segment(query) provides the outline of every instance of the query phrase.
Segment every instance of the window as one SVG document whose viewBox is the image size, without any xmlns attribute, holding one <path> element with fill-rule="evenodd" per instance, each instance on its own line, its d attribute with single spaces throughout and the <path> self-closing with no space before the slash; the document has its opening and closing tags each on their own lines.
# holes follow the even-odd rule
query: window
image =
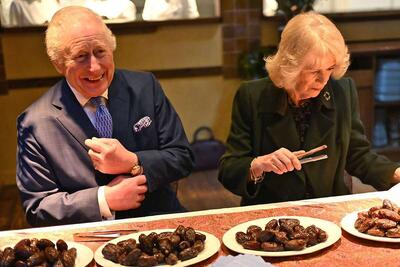
<svg viewBox="0 0 400 267">
<path fill-rule="evenodd" d="M 28 0 L 1 0 L 1 25 L 4 27 L 20 27 L 44 25 L 48 22 L 56 11 L 64 6 L 77 5 L 88 7 L 103 17 L 107 23 L 120 23 L 145 20 L 150 21 L 176 20 L 215 17 L 220 17 L 220 0 Z"/>
<path fill-rule="evenodd" d="M 327 13 L 331 14 L 338 13 L 363 12 L 377 11 L 400 10 L 400 0 L 315 0 L 313 7 L 315 11 L 322 13 Z M 275 16 L 278 5 L 276 0 L 263 0 L 263 14 L 266 16 Z"/>
</svg>

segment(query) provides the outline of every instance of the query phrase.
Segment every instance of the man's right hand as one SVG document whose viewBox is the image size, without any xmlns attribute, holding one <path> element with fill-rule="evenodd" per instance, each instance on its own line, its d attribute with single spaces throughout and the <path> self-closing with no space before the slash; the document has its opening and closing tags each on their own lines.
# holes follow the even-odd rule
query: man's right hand
<svg viewBox="0 0 400 267">
<path fill-rule="evenodd" d="M 135 209 L 141 206 L 141 202 L 145 199 L 145 193 L 147 192 L 146 177 L 142 175 L 131 177 L 120 175 L 113 179 L 105 188 L 105 197 L 110 210 L 117 211 L 127 210 L 131 209 Z"/>
</svg>

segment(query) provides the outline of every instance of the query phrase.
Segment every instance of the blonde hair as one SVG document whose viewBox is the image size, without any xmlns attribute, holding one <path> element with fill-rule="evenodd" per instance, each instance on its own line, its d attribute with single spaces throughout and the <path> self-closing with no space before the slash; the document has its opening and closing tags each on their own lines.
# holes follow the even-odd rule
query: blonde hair
<svg viewBox="0 0 400 267">
<path fill-rule="evenodd" d="M 314 12 L 302 13 L 294 17 L 289 21 L 281 35 L 281 40 L 276 54 L 266 59 L 266 68 L 271 79 L 276 86 L 283 88 L 289 88 L 293 85 L 303 66 L 303 61 L 307 53 L 314 52 L 322 57 L 330 53 L 335 59 L 335 66 L 331 76 L 336 79 L 340 79 L 345 73 L 350 63 L 350 57 L 347 46 L 345 44 L 343 36 L 334 24 L 329 19 L 322 15 Z"/>
<path fill-rule="evenodd" d="M 83 20 L 84 21 L 88 18 L 93 18 L 97 19 L 103 27 L 108 42 L 113 52 L 116 48 L 116 41 L 115 37 L 109 28 L 105 24 L 100 16 L 91 10 L 87 8 L 79 6 L 69 6 L 61 9 L 56 12 L 53 16 L 47 28 L 45 36 L 45 41 L 47 53 L 51 61 L 57 64 L 64 64 L 65 59 L 64 56 L 64 46 L 62 37 L 65 30 L 75 23 L 79 23 Z"/>
</svg>

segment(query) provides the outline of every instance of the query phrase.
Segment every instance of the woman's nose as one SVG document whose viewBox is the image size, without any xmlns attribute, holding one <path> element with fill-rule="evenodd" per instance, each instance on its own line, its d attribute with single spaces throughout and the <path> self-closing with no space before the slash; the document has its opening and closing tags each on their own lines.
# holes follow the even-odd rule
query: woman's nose
<svg viewBox="0 0 400 267">
<path fill-rule="evenodd" d="M 330 76 L 330 72 L 328 71 L 323 71 L 318 73 L 317 81 L 321 83 L 326 83 L 328 80 Z"/>
</svg>

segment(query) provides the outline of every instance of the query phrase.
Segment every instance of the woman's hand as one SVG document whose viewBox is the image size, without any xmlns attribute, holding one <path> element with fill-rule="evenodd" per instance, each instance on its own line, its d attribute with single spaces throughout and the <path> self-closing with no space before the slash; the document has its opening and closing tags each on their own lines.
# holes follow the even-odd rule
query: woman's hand
<svg viewBox="0 0 400 267">
<path fill-rule="evenodd" d="M 306 152 L 304 150 L 292 152 L 285 148 L 280 148 L 272 153 L 262 156 L 260 156 L 254 159 L 251 164 L 251 169 L 255 176 L 261 176 L 263 172 L 273 172 L 277 174 L 282 174 L 288 172 L 295 170 L 293 169 L 300 170 L 301 168 L 301 164 L 297 156 Z"/>
</svg>

